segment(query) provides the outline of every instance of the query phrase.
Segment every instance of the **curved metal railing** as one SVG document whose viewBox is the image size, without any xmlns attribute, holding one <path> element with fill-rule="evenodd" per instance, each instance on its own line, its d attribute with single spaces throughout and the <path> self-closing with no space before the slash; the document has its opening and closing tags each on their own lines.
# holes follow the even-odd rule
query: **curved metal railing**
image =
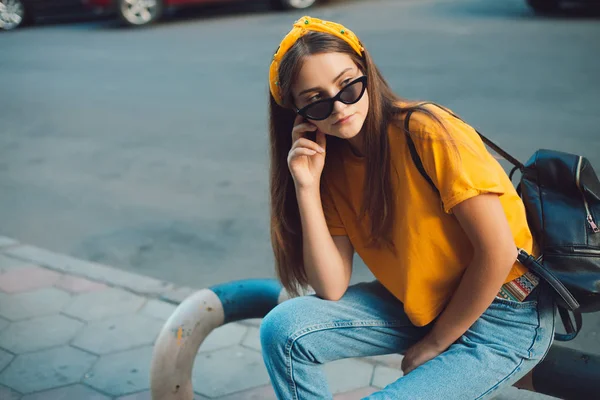
<svg viewBox="0 0 600 400">
<path fill-rule="evenodd" d="M 155 343 L 151 369 L 151 391 L 153 400 L 192 400 L 194 395 L 191 381 L 194 361 L 200 347 L 208 335 L 215 329 L 227 323 L 253 318 L 262 318 L 277 305 L 289 297 L 275 279 L 251 279 L 231 282 L 200 290 L 187 298 L 179 305 L 163 327 Z M 553 345 L 546 357 L 533 371 L 533 384 L 537 392 L 565 399 L 593 399 L 600 393 L 600 356 L 586 353 L 557 345 Z"/>
<path fill-rule="evenodd" d="M 289 298 L 281 286 L 275 279 L 251 279 L 231 282 L 200 290 L 187 298 L 179 305 L 164 325 L 155 343 L 150 374 L 152 400 L 192 400 L 194 395 L 191 380 L 194 361 L 200 347 L 208 335 L 215 329 L 227 323 L 253 318 L 262 318 L 279 303 Z"/>
</svg>

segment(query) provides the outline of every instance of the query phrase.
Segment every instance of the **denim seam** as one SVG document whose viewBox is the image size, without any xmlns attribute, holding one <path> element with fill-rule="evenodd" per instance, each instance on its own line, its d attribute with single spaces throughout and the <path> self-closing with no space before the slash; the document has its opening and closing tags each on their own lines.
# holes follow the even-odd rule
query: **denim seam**
<svg viewBox="0 0 600 400">
<path fill-rule="evenodd" d="M 508 374 L 504 378 L 478 397 L 476 399 L 480 399 L 484 396 L 492 392 L 497 389 L 500 385 L 515 374 L 519 370 L 525 360 L 522 357 L 517 366 Z M 537 313 L 538 325 L 536 328 L 536 332 L 531 344 L 527 351 L 529 359 L 532 357 L 532 350 L 537 340 L 540 335 L 541 322 L 541 318 L 539 310 L 539 307 L 536 308 Z"/>
<path fill-rule="evenodd" d="M 293 373 L 292 358 L 291 354 L 296 341 L 307 334 L 319 331 L 338 328 L 365 327 L 387 326 L 391 327 L 398 326 L 406 326 L 406 322 L 398 321 L 391 321 L 389 322 L 377 320 L 369 320 L 365 321 L 361 321 L 339 322 L 318 324 L 307 327 L 292 334 L 288 340 L 285 351 L 286 355 L 286 365 L 288 380 L 293 396 L 293 400 L 299 400 L 299 399 Z"/>
<path fill-rule="evenodd" d="M 505 306 L 510 308 L 517 309 L 524 309 L 537 308 L 538 304 L 538 301 L 536 300 L 521 302 L 515 302 L 508 300 L 500 298 L 496 298 L 495 301 L 497 306 L 498 305 Z"/>
<path fill-rule="evenodd" d="M 551 305 L 552 311 L 552 326 L 550 330 L 550 342 L 543 355 L 538 363 L 538 364 L 542 362 L 546 357 L 552 346 L 554 339 L 555 332 L 556 326 L 556 315 L 555 317 L 556 310 L 554 302 L 552 301 Z"/>
</svg>

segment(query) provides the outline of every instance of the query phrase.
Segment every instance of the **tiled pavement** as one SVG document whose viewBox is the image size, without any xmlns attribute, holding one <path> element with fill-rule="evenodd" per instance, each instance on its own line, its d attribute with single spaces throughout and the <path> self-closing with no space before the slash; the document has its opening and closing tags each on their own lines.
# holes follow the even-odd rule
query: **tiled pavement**
<svg viewBox="0 0 600 400">
<path fill-rule="evenodd" d="M 178 288 L 169 283 L 54 253 L 0 236 L 0 400 L 115 400 L 149 400 L 149 372 L 153 343 L 164 322 L 182 299 L 195 290 L 188 288 Z M 197 399 L 242 400 L 269 400 L 275 398 L 261 357 L 258 335 L 258 319 L 225 325 L 209 335 L 196 358 L 193 381 Z M 324 366 L 335 400 L 358 399 L 397 379 L 400 375 L 401 355 L 342 360 Z M 511 388 L 499 395 L 498 399 L 551 399 Z"/>
</svg>

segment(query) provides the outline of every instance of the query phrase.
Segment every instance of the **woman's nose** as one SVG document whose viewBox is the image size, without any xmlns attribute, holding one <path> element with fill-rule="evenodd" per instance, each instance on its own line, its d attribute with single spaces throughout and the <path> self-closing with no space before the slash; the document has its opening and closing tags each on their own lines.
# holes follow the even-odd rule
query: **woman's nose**
<svg viewBox="0 0 600 400">
<path fill-rule="evenodd" d="M 333 114 L 339 113 L 343 111 L 347 106 L 347 105 L 338 100 L 339 101 L 335 101 L 333 105 Z"/>
</svg>

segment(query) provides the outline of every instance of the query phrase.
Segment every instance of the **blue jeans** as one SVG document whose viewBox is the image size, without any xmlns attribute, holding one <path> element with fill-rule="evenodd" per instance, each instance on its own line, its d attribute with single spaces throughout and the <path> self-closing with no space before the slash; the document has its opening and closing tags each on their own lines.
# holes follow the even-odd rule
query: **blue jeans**
<svg viewBox="0 0 600 400">
<path fill-rule="evenodd" d="M 304 296 L 285 301 L 270 312 L 261 323 L 261 340 L 264 360 L 278 400 L 332 399 L 321 365 L 338 359 L 379 355 L 404 352 L 427 334 L 433 323 L 423 327 L 414 326 L 403 311 L 403 305 L 378 282 L 374 282 L 352 285 L 339 301 L 327 301 L 314 296 Z M 372 400 L 395 399 L 426 400 L 445 399 L 487 399 L 497 395 L 499 389 L 512 385 L 544 358 L 552 342 L 554 331 L 554 305 L 549 289 L 542 283 L 524 302 L 520 303 L 497 298 L 465 334 L 440 355 L 368 397 Z"/>
</svg>

